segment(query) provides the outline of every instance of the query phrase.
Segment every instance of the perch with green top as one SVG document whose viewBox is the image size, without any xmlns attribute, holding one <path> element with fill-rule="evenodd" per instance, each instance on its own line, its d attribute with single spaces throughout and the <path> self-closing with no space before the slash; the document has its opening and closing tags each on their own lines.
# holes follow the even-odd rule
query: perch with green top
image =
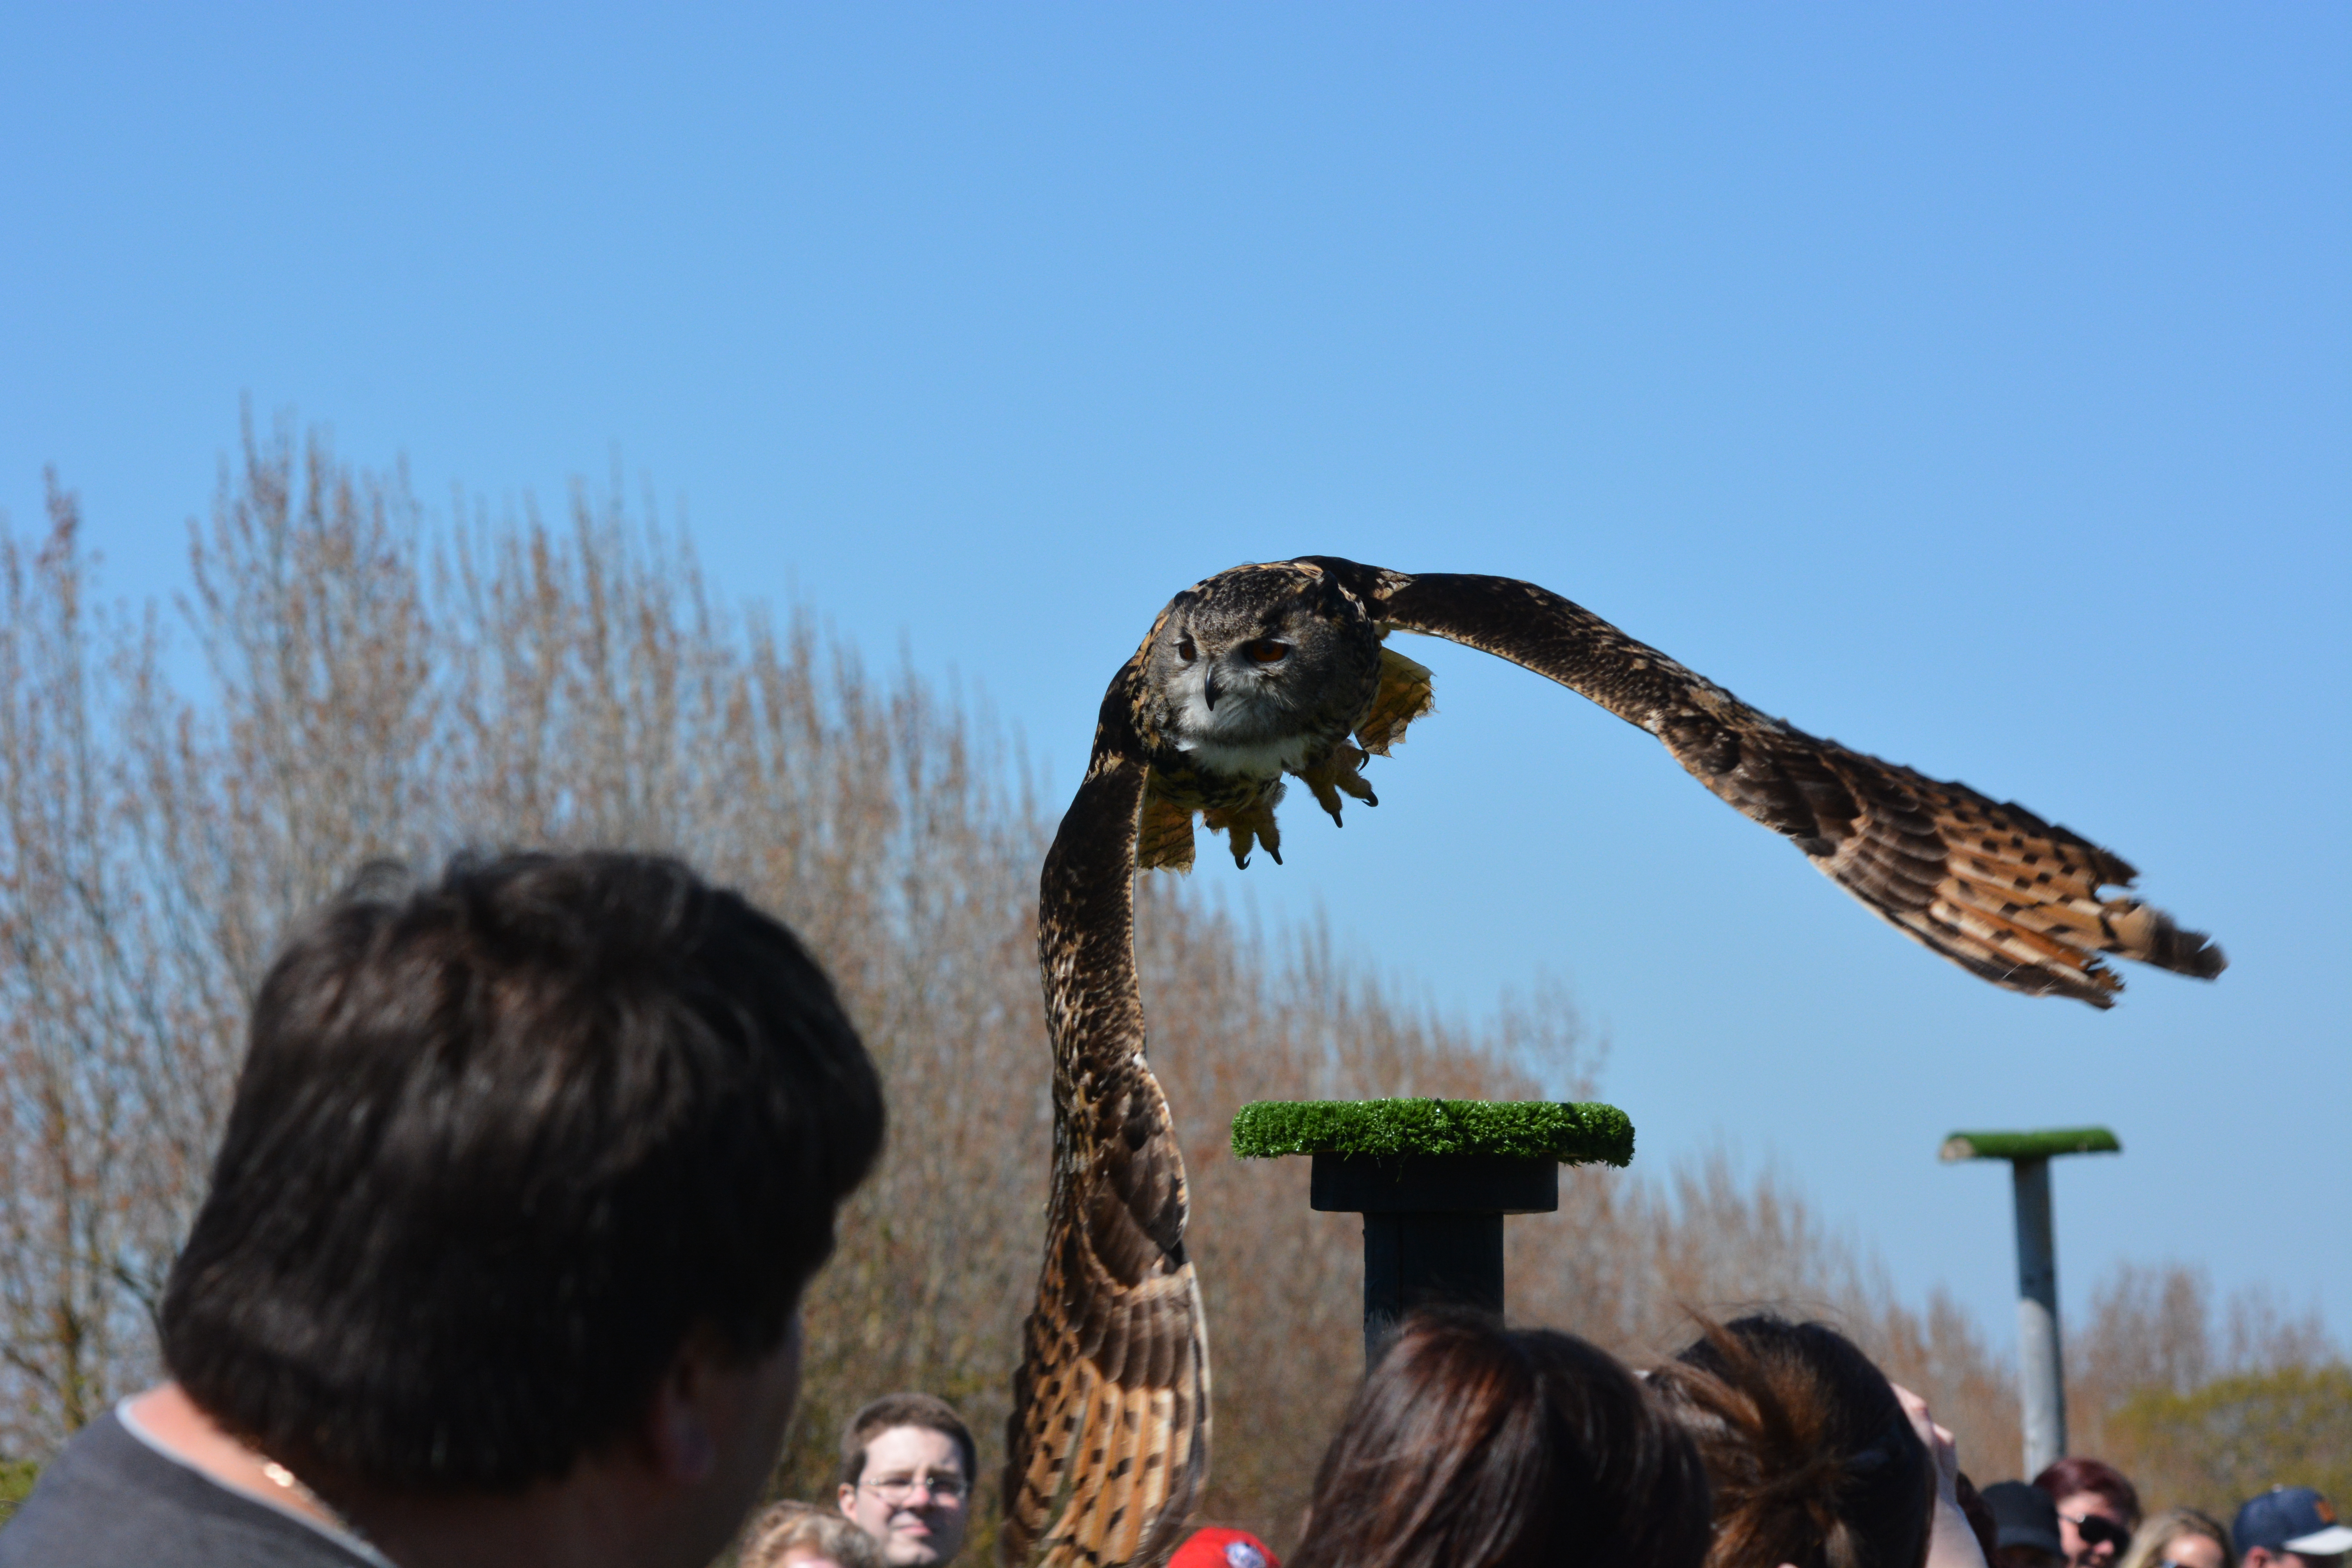
<svg viewBox="0 0 2352 1568">
<path fill-rule="evenodd" d="M 1363 1216 L 1363 1341 L 1368 1366 L 1396 1321 L 1414 1308 L 1449 1302 L 1501 1313 L 1506 1299 L 1503 1221 L 1507 1215 L 1557 1211 L 1560 1164 L 1630 1164 L 1635 1135 L 1626 1113 L 1606 1104 L 1383 1098 L 1366 1101 L 1258 1101 L 1242 1107 L 1232 1121 L 1232 1149 L 1239 1158 L 1311 1156 L 1310 1206 L 1317 1211 L 1356 1213 Z"/>
<path fill-rule="evenodd" d="M 2081 1153 L 2120 1153 L 2122 1145 L 2112 1131 L 2101 1126 L 2023 1131 L 1969 1131 L 1949 1133 L 1938 1150 L 1941 1161 L 2007 1160 L 2012 1168 L 2020 1332 L 2019 1365 L 2024 1474 L 2033 1476 L 2067 1451 L 2049 1163 L 2051 1158 Z"/>
</svg>

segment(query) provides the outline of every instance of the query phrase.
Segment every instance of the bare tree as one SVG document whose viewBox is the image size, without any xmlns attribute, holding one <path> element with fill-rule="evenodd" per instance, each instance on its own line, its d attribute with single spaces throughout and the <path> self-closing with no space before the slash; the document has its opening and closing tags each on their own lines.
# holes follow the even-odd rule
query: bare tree
<svg viewBox="0 0 2352 1568">
<path fill-rule="evenodd" d="M 189 591 L 172 617 L 92 610 L 74 500 L 52 485 L 47 533 L 29 549 L 0 529 L 0 1452 L 37 1457 L 156 1371 L 150 1317 L 161 1280 L 200 1195 L 255 988 L 289 925 L 376 857 L 429 865 L 455 849 L 602 845 L 677 852 L 789 920 L 828 966 L 887 1077 L 893 1134 L 880 1170 L 845 1212 L 840 1250 L 812 1292 L 803 1395 L 775 1487 L 805 1497 L 826 1491 L 837 1423 L 877 1392 L 927 1387 L 959 1402 L 980 1432 L 990 1485 L 1041 1230 L 1048 1144 L 1048 1055 L 1032 944 L 1036 870 L 1052 822 L 1023 764 L 972 710 L 903 669 L 878 677 L 808 618 L 722 601 L 654 511 L 578 489 L 564 514 L 429 522 L 401 473 L 361 473 L 286 423 L 258 434 L 249 423 L 205 526 L 191 528 Z M 1316 926 L 1249 929 L 1178 879 L 1152 873 L 1141 884 L 1138 941 L 1156 1067 L 1181 1119 L 1218 1394 L 1211 1511 L 1285 1539 L 1359 1365 L 1360 1236 L 1354 1218 L 1307 1208 L 1305 1161 L 1237 1162 L 1226 1132 L 1234 1108 L 1258 1098 L 1592 1095 L 1602 1063 L 1564 994 L 1542 990 L 1474 1027 L 1415 1005 Z M 2014 1469 L 2017 1420 L 2007 1365 L 1948 1298 L 1904 1305 L 1868 1250 L 1832 1232 L 1784 1179 L 1716 1157 L 1675 1171 L 1571 1171 L 1559 1215 L 1513 1221 L 1510 1268 L 1518 1315 L 1567 1327 L 1639 1361 L 1672 1352 L 1703 1314 L 1767 1304 L 1840 1321 L 1954 1425 L 1980 1479 Z M 2200 1281 L 2122 1276 L 2072 1352 L 2088 1432 L 2126 1441 L 2145 1393 L 2187 1397 L 2231 1374 L 2303 1373 L 2336 1355 L 2314 1323 L 2242 1303 L 2218 1329 Z M 180 647 L 202 656 L 199 690 L 166 679 Z"/>
<path fill-rule="evenodd" d="M 116 1394 L 152 1372 L 150 1319 L 200 1168 L 154 1132 L 173 1125 L 181 1091 L 175 1047 L 191 1016 L 153 935 L 159 901 L 138 865 L 121 731 L 100 689 L 152 663 L 152 627 L 96 614 L 88 603 L 76 500 L 50 481 L 48 535 L 29 555 L 11 536 L 0 542 L 0 1446 L 34 1453 L 104 1409 Z M 209 1125 L 194 1142 L 209 1150 Z"/>
</svg>

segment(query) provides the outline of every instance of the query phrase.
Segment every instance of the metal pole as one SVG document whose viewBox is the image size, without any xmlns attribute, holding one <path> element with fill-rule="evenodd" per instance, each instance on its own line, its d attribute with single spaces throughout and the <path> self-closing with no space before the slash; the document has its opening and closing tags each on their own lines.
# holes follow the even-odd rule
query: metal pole
<svg viewBox="0 0 2352 1568">
<path fill-rule="evenodd" d="M 2066 1452 L 2066 1433 L 2048 1157 L 2012 1159 L 2019 1284 L 2020 1384 L 2025 1476 L 2031 1479 Z"/>
</svg>

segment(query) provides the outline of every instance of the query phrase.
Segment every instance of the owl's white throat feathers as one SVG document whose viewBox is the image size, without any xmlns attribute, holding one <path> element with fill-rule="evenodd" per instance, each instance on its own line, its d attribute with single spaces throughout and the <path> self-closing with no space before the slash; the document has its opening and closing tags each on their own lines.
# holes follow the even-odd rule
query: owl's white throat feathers
<svg viewBox="0 0 2352 1568">
<path fill-rule="evenodd" d="M 1168 686 L 1173 723 L 1168 739 L 1203 769 L 1222 775 L 1269 779 L 1304 768 L 1318 742 L 1278 689 L 1277 679 L 1255 671 L 1220 671 L 1218 700 L 1213 708 L 1208 703 L 1206 688 L 1211 661 L 1202 659 L 1174 670 Z"/>
</svg>

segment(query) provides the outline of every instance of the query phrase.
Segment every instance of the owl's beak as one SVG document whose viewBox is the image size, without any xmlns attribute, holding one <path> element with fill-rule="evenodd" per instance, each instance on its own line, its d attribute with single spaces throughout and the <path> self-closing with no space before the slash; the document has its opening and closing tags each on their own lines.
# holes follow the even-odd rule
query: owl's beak
<svg viewBox="0 0 2352 1568">
<path fill-rule="evenodd" d="M 1221 690 L 1216 673 L 1213 668 L 1205 673 L 1203 689 L 1206 705 L 1213 711 L 1220 696 Z"/>
</svg>

